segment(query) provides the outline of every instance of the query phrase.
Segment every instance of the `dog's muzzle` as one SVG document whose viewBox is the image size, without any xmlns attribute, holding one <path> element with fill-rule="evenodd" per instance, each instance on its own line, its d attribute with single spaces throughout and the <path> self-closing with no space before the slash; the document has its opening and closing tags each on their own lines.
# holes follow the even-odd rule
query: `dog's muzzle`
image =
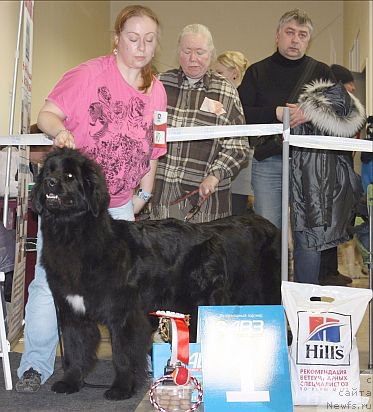
<svg viewBox="0 0 373 412">
<path fill-rule="evenodd" d="M 53 207 L 60 206 L 61 204 L 61 200 L 59 196 L 57 194 L 49 193 L 50 194 L 46 194 L 46 205 L 49 207 Z"/>
</svg>

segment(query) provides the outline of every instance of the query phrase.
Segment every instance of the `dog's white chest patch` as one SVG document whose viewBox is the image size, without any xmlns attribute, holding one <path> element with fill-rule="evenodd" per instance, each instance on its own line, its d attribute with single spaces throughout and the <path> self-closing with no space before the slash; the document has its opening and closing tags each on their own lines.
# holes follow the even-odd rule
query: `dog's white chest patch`
<svg viewBox="0 0 373 412">
<path fill-rule="evenodd" d="M 85 314 L 86 310 L 83 297 L 79 295 L 70 295 L 66 296 L 66 299 L 76 313 Z"/>
</svg>

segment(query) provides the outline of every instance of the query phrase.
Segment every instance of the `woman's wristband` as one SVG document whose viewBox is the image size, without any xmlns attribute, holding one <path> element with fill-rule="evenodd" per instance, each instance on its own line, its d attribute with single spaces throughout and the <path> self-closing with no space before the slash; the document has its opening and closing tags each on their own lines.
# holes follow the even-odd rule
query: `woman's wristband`
<svg viewBox="0 0 373 412">
<path fill-rule="evenodd" d="M 135 195 L 139 198 L 145 201 L 146 202 L 148 202 L 151 198 L 153 196 L 152 193 L 147 192 L 140 188 Z"/>
</svg>

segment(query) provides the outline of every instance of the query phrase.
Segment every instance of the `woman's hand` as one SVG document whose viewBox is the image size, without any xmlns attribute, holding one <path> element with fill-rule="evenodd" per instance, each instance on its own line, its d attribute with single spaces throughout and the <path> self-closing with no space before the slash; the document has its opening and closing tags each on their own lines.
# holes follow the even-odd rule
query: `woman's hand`
<svg viewBox="0 0 373 412">
<path fill-rule="evenodd" d="M 133 195 L 132 199 L 134 211 L 134 214 L 137 215 L 144 207 L 147 203 L 146 201 L 140 198 L 136 195 Z"/>
<path fill-rule="evenodd" d="M 75 148 L 75 140 L 73 134 L 69 130 L 65 128 L 64 123 L 66 117 L 65 113 L 60 110 L 58 106 L 51 102 L 47 100 L 42 108 L 39 113 L 37 121 L 37 127 L 45 133 L 53 138 L 53 144 L 58 147 L 63 148 L 61 147 Z"/>
<path fill-rule="evenodd" d="M 304 116 L 304 114 L 297 104 L 286 103 L 286 107 L 289 107 L 290 127 L 293 128 L 307 121 Z M 279 105 L 276 109 L 276 119 L 283 123 L 283 119 L 284 107 L 280 106 Z"/>
<path fill-rule="evenodd" d="M 290 110 L 290 127 L 293 128 L 297 126 L 306 122 L 303 111 L 301 110 L 297 104 L 293 104 L 287 103 L 286 105 Z"/>
<path fill-rule="evenodd" d="M 70 131 L 66 129 L 61 129 L 57 134 L 54 139 L 54 145 L 61 148 L 65 147 L 74 149 L 75 147 L 75 141 L 74 137 Z"/>
<path fill-rule="evenodd" d="M 205 197 L 206 197 L 215 192 L 217 186 L 219 182 L 218 178 L 212 175 L 208 175 L 202 182 L 199 187 L 199 192 L 200 196 Z"/>
</svg>

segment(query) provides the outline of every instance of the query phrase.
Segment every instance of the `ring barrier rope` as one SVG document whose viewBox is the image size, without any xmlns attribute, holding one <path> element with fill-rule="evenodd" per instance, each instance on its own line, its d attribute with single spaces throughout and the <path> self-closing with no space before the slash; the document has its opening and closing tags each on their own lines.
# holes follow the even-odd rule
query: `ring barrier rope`
<svg viewBox="0 0 373 412">
<path fill-rule="evenodd" d="M 281 134 L 283 133 L 283 125 L 281 124 L 266 124 L 244 125 L 209 126 L 183 127 L 167 128 L 166 139 L 167 142 L 173 142 L 189 140 L 199 140 L 232 137 L 234 137 L 268 135 Z"/>
<path fill-rule="evenodd" d="M 191 140 L 202 140 L 229 137 L 254 136 L 279 134 L 284 132 L 282 124 L 268 125 L 270 124 L 262 124 L 258 125 L 209 126 L 193 127 L 187 127 L 167 128 L 167 143 Z M 285 136 L 289 136 L 289 144 L 293 146 L 316 149 L 356 151 L 373 152 L 373 142 L 369 140 L 329 136 L 307 135 L 293 135 L 288 133 L 284 133 Z M 0 146 L 39 145 L 53 145 L 53 140 L 44 134 L 21 134 L 10 136 L 0 136 Z"/>
<path fill-rule="evenodd" d="M 283 131 L 283 124 L 259 124 L 257 125 L 238 125 L 216 126 L 179 127 L 167 128 L 166 138 L 167 142 L 174 142 L 192 140 L 199 140 L 232 137 L 268 135 L 281 134 Z M 0 145 L 53 145 L 53 140 L 46 135 L 42 133 L 40 134 L 21 134 L 10 136 L 0 136 Z"/>
<path fill-rule="evenodd" d="M 0 146 L 19 146 L 23 145 L 27 146 L 27 145 L 31 146 L 38 145 L 53 145 L 53 140 L 45 134 L 42 133 L 38 134 L 20 134 L 9 136 L 0 136 Z"/>
<path fill-rule="evenodd" d="M 316 149 L 339 150 L 352 151 L 356 151 L 373 152 L 373 142 L 368 140 L 352 138 L 347 138 L 331 136 L 303 135 L 293 135 L 289 134 L 289 144 L 293 146 Z"/>
</svg>

